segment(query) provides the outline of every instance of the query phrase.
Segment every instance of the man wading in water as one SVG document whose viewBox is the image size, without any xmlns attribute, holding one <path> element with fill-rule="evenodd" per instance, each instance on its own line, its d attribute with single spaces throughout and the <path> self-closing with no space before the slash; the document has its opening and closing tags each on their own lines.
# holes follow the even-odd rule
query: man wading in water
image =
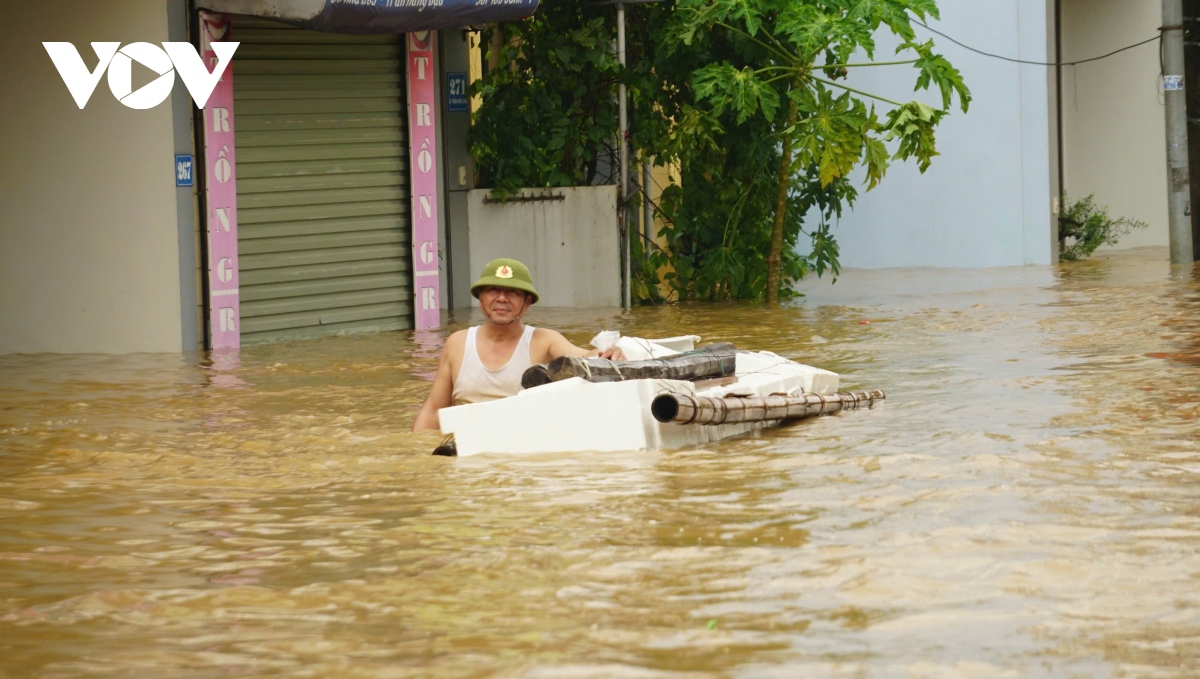
<svg viewBox="0 0 1200 679">
<path fill-rule="evenodd" d="M 523 373 L 535 363 L 545 364 L 563 355 L 624 360 L 623 354 L 615 347 L 604 351 L 588 350 L 575 346 L 558 332 L 524 325 L 521 318 L 539 298 L 527 267 L 514 259 L 502 258 L 489 262 L 471 290 L 487 320 L 483 325 L 455 332 L 447 339 L 430 394 L 414 422 L 413 430 L 439 429 L 438 410 L 449 406 L 488 401 L 515 395 L 521 388 L 520 384 Z"/>
</svg>

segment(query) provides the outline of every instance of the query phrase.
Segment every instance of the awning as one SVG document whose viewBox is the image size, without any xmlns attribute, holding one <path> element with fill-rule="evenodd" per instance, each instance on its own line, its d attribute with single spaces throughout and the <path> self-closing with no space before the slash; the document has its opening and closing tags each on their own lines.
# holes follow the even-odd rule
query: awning
<svg viewBox="0 0 1200 679">
<path fill-rule="evenodd" d="M 336 33 L 394 33 L 474 26 L 492 22 L 518 20 L 530 16 L 537 8 L 538 0 L 197 0 L 200 8 L 213 11 L 257 16 L 275 19 L 303 28 Z"/>
</svg>

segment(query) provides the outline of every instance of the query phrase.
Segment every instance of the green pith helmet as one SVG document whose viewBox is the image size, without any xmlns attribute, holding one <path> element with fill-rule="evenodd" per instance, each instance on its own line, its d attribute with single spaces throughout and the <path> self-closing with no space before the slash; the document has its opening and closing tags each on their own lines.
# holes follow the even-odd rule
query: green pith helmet
<svg viewBox="0 0 1200 679">
<path fill-rule="evenodd" d="M 529 270 L 523 263 L 511 258 L 501 258 L 490 261 L 484 268 L 480 278 L 471 286 L 471 294 L 478 299 L 481 288 L 492 287 L 515 289 L 523 291 L 532 295 L 532 303 L 536 303 L 540 297 L 534 287 Z"/>
</svg>

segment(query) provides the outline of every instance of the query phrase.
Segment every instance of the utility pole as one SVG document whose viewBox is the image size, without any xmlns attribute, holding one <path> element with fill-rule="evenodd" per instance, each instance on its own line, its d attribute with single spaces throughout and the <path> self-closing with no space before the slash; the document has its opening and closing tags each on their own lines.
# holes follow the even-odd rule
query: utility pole
<svg viewBox="0 0 1200 679">
<path fill-rule="evenodd" d="M 619 106 L 619 146 L 620 180 L 618 210 L 620 229 L 622 272 L 622 308 L 631 309 L 631 264 L 630 221 L 628 217 L 628 146 L 627 139 L 628 125 L 626 84 L 620 83 L 618 88 Z M 618 2 L 616 6 L 617 10 L 617 37 L 618 59 L 623 72 L 626 64 L 625 23 L 624 2 Z"/>
<path fill-rule="evenodd" d="M 631 224 L 636 220 L 636 214 L 632 215 L 628 201 L 629 197 L 629 164 L 627 91 L 625 83 L 620 83 L 618 87 L 619 111 L 619 126 L 618 135 L 620 174 L 618 214 L 622 268 L 622 307 L 629 310 L 632 306 L 631 293 L 632 286 L 631 271 Z M 626 46 L 625 5 L 630 4 L 650 4 L 663 2 L 666 0 L 600 0 L 594 4 L 598 6 L 615 5 L 617 12 L 617 47 L 618 61 L 624 71 L 626 64 Z"/>
<path fill-rule="evenodd" d="M 1190 176 L 1192 213 L 1192 236 L 1195 259 L 1200 260 L 1200 208 L 1200 187 L 1200 77 L 1196 76 L 1200 73 L 1200 0 L 1183 0 L 1184 20 L 1184 48 L 1185 74 L 1191 73 L 1193 77 L 1185 82 L 1185 88 L 1187 103 L 1188 126 L 1189 168 L 1194 164 L 1198 169 L 1197 176 Z"/>
<path fill-rule="evenodd" d="M 1169 202 L 1169 238 L 1172 264 L 1191 264 L 1194 260 L 1191 218 L 1189 214 L 1190 192 L 1186 102 L 1183 17 L 1182 0 L 1162 0 L 1162 22 L 1163 83 L 1166 123 Z"/>
</svg>

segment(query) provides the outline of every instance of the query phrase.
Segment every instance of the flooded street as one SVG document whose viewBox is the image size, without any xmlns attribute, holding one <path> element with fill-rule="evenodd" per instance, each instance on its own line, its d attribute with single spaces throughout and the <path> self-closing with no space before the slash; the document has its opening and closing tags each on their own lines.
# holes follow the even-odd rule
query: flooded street
<svg viewBox="0 0 1200 679">
<path fill-rule="evenodd" d="M 1060 267 L 847 271 L 837 283 L 805 281 L 805 297 L 776 312 L 749 305 L 693 305 L 618 311 L 533 310 L 529 322 L 560 329 L 578 344 L 605 328 L 645 337 L 693 333 L 749 349 L 765 349 L 842 374 L 842 389 L 883 388 L 890 399 L 878 408 L 809 421 L 696 450 L 448 459 L 428 455 L 440 436 L 408 432 L 432 376 L 441 338 L 470 319 L 435 334 L 390 333 L 248 347 L 234 364 L 178 355 L 0 355 L 0 676 L 579 677 L 1200 677 L 1200 279 L 1168 265 L 1166 249 L 1141 249 Z"/>
</svg>

